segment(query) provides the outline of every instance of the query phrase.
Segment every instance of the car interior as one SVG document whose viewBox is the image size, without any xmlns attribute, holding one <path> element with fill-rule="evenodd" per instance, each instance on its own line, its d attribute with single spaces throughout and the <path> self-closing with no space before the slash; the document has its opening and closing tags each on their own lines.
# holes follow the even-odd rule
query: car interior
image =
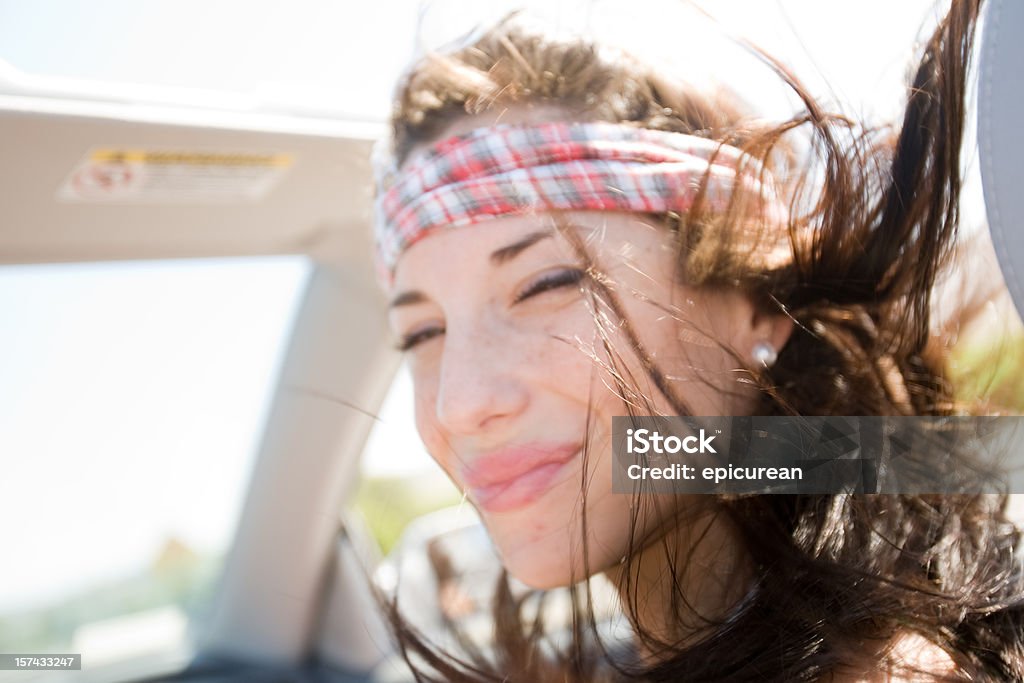
<svg viewBox="0 0 1024 683">
<path fill-rule="evenodd" d="M 375 142 L 386 132 L 383 120 L 318 116 L 296 117 L 269 110 L 185 106 L 172 101 L 140 102 L 120 89 L 81 89 L 69 80 L 29 77 L 0 60 L 0 134 L 10 152 L 0 159 L 0 190 L 5 217 L 0 232 L 1 267 L 301 256 L 306 268 L 266 405 L 262 426 L 227 547 L 207 590 L 202 619 L 188 619 L 180 649 L 167 652 L 147 651 L 94 665 L 84 653 L 81 671 L 0 672 L 0 683 L 23 681 L 121 681 L 397 683 L 414 679 L 392 640 L 380 597 L 398 592 L 405 614 L 428 634 L 442 629 L 435 558 L 439 553 L 462 562 L 461 572 L 479 575 L 480 594 L 467 596 L 480 618 L 480 640 L 487 646 L 486 606 L 500 566 L 470 506 L 464 503 L 416 517 L 384 554 L 364 518 L 353 510 L 366 446 L 402 361 L 388 332 L 384 297 L 377 284 L 372 259 L 372 156 Z M 1024 71 L 1024 5 L 1016 0 L 989 0 L 978 58 L 977 141 L 988 228 L 1002 275 L 1019 314 L 1024 315 L 1024 203 L 1018 189 L 1024 180 Z M 24 651 L 23 641 L 3 642 L 4 635 L 22 628 L 0 613 L 0 651 Z M 605 616 L 611 630 L 624 628 L 610 606 Z M 4 509 L 5 517 L 29 513 Z"/>
</svg>

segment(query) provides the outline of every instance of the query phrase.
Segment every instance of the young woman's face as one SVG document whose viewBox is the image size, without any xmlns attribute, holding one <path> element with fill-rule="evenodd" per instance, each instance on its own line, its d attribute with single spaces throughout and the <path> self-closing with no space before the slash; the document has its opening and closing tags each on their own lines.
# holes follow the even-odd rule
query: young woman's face
<svg viewBox="0 0 1024 683">
<path fill-rule="evenodd" d="M 597 572 L 616 564 L 628 549 L 631 495 L 611 493 L 611 417 L 628 413 L 610 369 L 614 365 L 662 414 L 676 412 L 645 374 L 634 351 L 610 319 L 613 360 L 603 343 L 579 257 L 550 215 L 495 218 L 479 225 L 438 231 L 410 247 L 397 264 L 390 317 L 394 331 L 404 344 L 414 381 L 417 427 L 430 453 L 478 509 L 510 573 L 533 587 L 553 587 L 583 578 L 581 513 L 585 506 L 590 572 Z M 693 415 L 749 414 L 754 401 L 728 348 L 747 359 L 753 346 L 774 332 L 741 292 L 690 288 L 679 284 L 671 233 L 638 215 L 576 211 L 561 217 L 585 246 L 597 270 L 605 277 L 646 351 L 668 378 Z M 640 538 L 656 529 L 660 520 L 651 517 L 636 531 Z"/>
</svg>

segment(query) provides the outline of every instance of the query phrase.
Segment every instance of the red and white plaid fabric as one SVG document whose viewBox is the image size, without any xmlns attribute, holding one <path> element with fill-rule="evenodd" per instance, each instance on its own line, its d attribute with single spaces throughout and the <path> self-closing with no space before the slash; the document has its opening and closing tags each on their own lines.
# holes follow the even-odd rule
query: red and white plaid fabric
<svg viewBox="0 0 1024 683">
<path fill-rule="evenodd" d="M 744 155 L 740 150 L 697 136 L 639 128 L 630 125 L 598 122 L 490 126 L 440 141 L 404 165 L 401 170 L 381 177 L 377 205 L 376 236 L 378 263 L 383 277 L 389 281 L 401 253 L 434 230 L 467 226 L 496 217 L 554 210 L 590 210 L 650 213 L 685 212 L 691 208 L 701 186 L 705 185 L 704 206 L 709 210 L 723 210 L 737 182 L 737 169 Z M 744 173 L 740 182 L 747 190 L 762 193 L 756 174 Z"/>
</svg>

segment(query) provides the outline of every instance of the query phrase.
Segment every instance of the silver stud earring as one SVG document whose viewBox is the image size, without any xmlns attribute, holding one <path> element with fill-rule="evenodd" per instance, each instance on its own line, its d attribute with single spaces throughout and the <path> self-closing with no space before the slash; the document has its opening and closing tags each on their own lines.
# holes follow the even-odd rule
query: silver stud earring
<svg viewBox="0 0 1024 683">
<path fill-rule="evenodd" d="M 777 361 L 777 352 L 773 345 L 766 341 L 761 341 L 754 345 L 751 356 L 755 362 L 765 368 L 771 367 Z"/>
</svg>

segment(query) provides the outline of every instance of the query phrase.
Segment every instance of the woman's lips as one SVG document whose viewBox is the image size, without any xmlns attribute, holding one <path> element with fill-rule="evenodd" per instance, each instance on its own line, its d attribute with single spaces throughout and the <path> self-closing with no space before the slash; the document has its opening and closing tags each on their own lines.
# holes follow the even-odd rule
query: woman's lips
<svg viewBox="0 0 1024 683">
<path fill-rule="evenodd" d="M 508 511 L 522 507 L 537 499 L 550 488 L 558 474 L 581 450 L 581 443 L 561 443 L 557 444 L 532 444 L 512 447 L 488 453 L 475 458 L 463 468 L 463 477 L 472 498 L 480 507 L 490 512 Z"/>
</svg>

